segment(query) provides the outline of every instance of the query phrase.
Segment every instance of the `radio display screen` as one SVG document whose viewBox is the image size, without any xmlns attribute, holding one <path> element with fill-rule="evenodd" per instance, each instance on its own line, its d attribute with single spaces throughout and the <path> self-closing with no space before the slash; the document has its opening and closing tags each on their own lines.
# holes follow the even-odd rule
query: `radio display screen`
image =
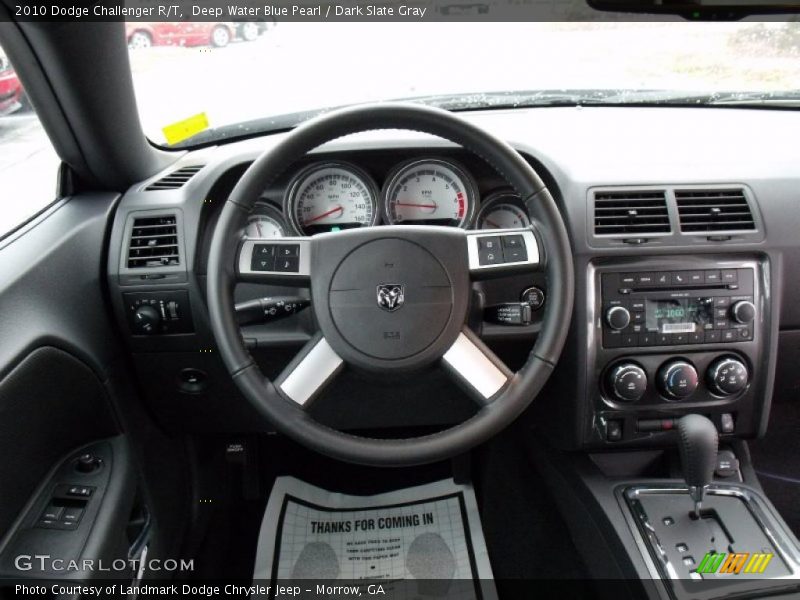
<svg viewBox="0 0 800 600">
<path fill-rule="evenodd" d="M 646 309 L 645 326 L 648 331 L 656 331 L 662 333 L 692 333 L 704 329 L 704 324 L 713 322 L 713 300 L 709 298 L 682 298 L 678 299 L 659 299 L 646 301 Z"/>
</svg>

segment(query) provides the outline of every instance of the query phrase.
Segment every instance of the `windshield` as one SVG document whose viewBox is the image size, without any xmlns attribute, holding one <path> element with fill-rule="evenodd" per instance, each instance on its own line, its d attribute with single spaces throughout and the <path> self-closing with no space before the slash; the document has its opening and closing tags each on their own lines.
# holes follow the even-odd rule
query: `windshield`
<svg viewBox="0 0 800 600">
<path fill-rule="evenodd" d="M 694 23 L 690 22 L 588 23 L 321 23 L 271 22 L 267 23 L 189 23 L 127 24 L 127 32 L 135 89 L 145 133 L 156 143 L 184 145 L 292 126 L 308 113 L 348 104 L 397 99 L 412 99 L 453 109 L 570 104 L 733 104 L 796 107 L 800 86 L 800 23 Z"/>
</svg>

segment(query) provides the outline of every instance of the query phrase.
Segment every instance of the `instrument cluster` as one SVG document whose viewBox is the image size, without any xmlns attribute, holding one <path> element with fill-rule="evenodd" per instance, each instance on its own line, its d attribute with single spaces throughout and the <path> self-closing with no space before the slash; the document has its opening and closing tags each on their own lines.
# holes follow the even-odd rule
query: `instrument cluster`
<svg viewBox="0 0 800 600">
<path fill-rule="evenodd" d="M 251 237 L 311 236 L 316 234 L 384 224 L 397 225 L 435 225 L 477 229 L 501 229 L 526 227 L 531 224 L 528 214 L 518 195 L 509 189 L 499 188 L 480 199 L 478 185 L 469 171 L 458 162 L 449 158 L 425 157 L 402 161 L 389 170 L 381 185 L 365 170 L 352 162 L 337 160 L 321 160 L 305 166 L 294 173 L 286 186 L 279 207 L 275 198 L 272 202 L 262 198 L 256 205 L 248 219 L 245 235 Z"/>
</svg>

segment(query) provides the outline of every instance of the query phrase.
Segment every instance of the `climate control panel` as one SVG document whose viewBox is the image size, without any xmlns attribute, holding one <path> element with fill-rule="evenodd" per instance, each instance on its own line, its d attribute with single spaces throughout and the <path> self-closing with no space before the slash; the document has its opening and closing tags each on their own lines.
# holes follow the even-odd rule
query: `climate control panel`
<svg viewBox="0 0 800 600">
<path fill-rule="evenodd" d="M 713 355 L 703 354 L 677 358 L 649 357 L 623 358 L 609 365 L 604 374 L 602 385 L 605 396 L 610 402 L 627 404 L 640 403 L 657 404 L 666 402 L 675 403 L 686 401 L 705 401 L 736 396 L 747 388 L 750 378 L 749 369 L 744 359 L 733 354 Z"/>
</svg>

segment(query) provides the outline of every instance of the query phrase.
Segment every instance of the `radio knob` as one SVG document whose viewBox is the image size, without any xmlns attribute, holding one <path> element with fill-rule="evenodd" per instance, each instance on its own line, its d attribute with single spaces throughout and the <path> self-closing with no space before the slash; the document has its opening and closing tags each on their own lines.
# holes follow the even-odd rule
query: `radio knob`
<svg viewBox="0 0 800 600">
<path fill-rule="evenodd" d="M 755 319 L 756 311 L 754 304 L 748 301 L 738 301 L 731 306 L 731 317 L 737 322 L 741 324 L 749 324 Z"/>
<path fill-rule="evenodd" d="M 633 363 L 623 363 L 611 370 L 608 377 L 609 388 L 617 399 L 626 402 L 631 402 L 639 400 L 645 393 L 647 386 L 647 377 L 645 371 L 640 367 Z"/>
<path fill-rule="evenodd" d="M 607 324 L 614 330 L 621 330 L 625 328 L 629 325 L 631 318 L 630 312 L 625 308 L 621 306 L 615 306 L 608 309 L 605 316 Z"/>
<path fill-rule="evenodd" d="M 707 374 L 707 378 L 709 386 L 716 394 L 724 396 L 736 395 L 747 387 L 749 379 L 749 374 L 747 366 L 740 360 L 733 358 L 724 358 L 714 362 L 709 368 Z"/>
<path fill-rule="evenodd" d="M 662 392 L 668 397 L 673 399 L 680 400 L 688 397 L 696 390 L 698 382 L 698 377 L 696 369 L 688 362 L 679 360 L 666 363 L 659 371 L 658 378 L 658 382 Z"/>
</svg>

